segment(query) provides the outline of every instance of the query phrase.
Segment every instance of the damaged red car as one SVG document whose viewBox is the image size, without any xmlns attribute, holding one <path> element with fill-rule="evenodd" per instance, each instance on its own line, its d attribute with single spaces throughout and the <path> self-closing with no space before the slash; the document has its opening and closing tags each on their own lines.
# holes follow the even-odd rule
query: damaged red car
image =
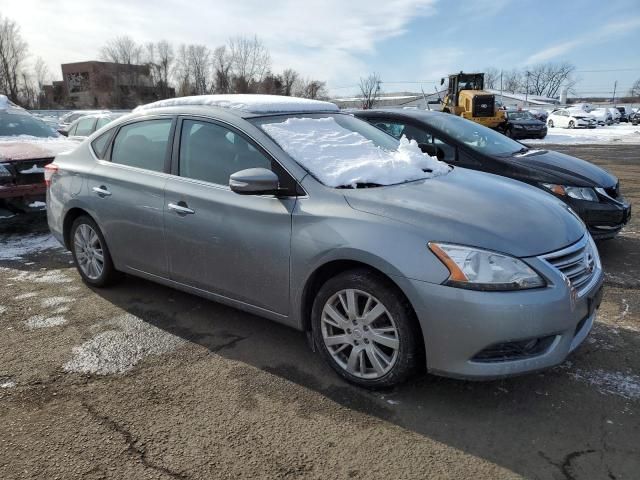
<svg viewBox="0 0 640 480">
<path fill-rule="evenodd" d="M 77 144 L 60 135 L 50 127 L 27 111 L 8 100 L 6 96 L 0 94 L 0 214 L 25 212 L 44 209 L 45 205 L 46 188 L 44 180 L 44 166 L 52 161 L 57 154 L 73 149 Z"/>
</svg>

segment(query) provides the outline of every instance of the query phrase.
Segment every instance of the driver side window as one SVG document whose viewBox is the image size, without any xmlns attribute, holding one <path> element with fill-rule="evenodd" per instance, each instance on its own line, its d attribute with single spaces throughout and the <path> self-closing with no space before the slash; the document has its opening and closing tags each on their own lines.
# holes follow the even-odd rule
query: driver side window
<svg viewBox="0 0 640 480">
<path fill-rule="evenodd" d="M 243 137 L 235 132 L 220 125 L 204 121 L 190 120 L 183 120 L 182 125 L 179 155 L 179 176 L 221 185 L 228 186 L 230 175 L 238 171 L 251 168 L 262 168 L 271 169 L 271 161 Z"/>
<path fill-rule="evenodd" d="M 439 160 L 449 163 L 452 163 L 456 161 L 456 149 L 454 146 L 450 145 L 435 137 L 434 136 L 433 141 L 434 145 L 442 152 L 443 156 L 441 159 L 439 154 L 438 156 Z"/>
</svg>

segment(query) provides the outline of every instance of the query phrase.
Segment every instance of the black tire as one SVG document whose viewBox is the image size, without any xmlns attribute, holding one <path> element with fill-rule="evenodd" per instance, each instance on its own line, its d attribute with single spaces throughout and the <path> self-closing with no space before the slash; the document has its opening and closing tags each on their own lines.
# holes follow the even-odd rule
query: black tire
<svg viewBox="0 0 640 480">
<path fill-rule="evenodd" d="M 86 215 L 82 215 L 75 219 L 72 225 L 69 236 L 69 244 L 76 267 L 83 281 L 87 284 L 94 287 L 105 287 L 113 284 L 122 278 L 122 274 L 115 269 L 112 260 L 109 250 L 103 235 L 100 229 L 94 220 L 90 217 Z M 98 237 L 102 247 L 103 259 L 104 259 L 102 273 L 96 278 L 90 278 L 79 265 L 74 239 L 77 231 L 82 225 L 87 225 L 95 232 Z"/>
<path fill-rule="evenodd" d="M 575 126 L 575 122 L 572 120 L 570 120 L 568 124 L 568 129 L 573 129 Z"/>
<path fill-rule="evenodd" d="M 312 311 L 312 331 L 315 344 L 326 362 L 341 376 L 351 383 L 370 389 L 385 388 L 400 384 L 416 372 L 419 366 L 424 363 L 424 348 L 423 339 L 414 314 L 408 302 L 396 286 L 383 277 L 369 270 L 363 269 L 355 269 L 341 273 L 327 281 L 319 290 L 314 301 Z M 395 362 L 385 374 L 376 378 L 363 378 L 353 375 L 347 371 L 334 359 L 324 341 L 322 331 L 322 313 L 326 303 L 337 293 L 346 289 L 352 289 L 359 290 L 373 296 L 382 303 L 392 317 L 396 328 L 399 343 Z"/>
<path fill-rule="evenodd" d="M 550 128 L 554 128 L 554 124 L 552 120 L 548 120 L 548 127 Z"/>
<path fill-rule="evenodd" d="M 505 135 L 510 138 L 513 138 L 513 130 L 511 128 L 507 128 L 505 131 Z"/>
</svg>

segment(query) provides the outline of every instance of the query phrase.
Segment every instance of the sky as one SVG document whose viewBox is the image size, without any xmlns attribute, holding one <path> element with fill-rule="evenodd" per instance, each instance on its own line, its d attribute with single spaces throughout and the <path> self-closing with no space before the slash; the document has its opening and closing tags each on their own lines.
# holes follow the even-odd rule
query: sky
<svg viewBox="0 0 640 480">
<path fill-rule="evenodd" d="M 359 79 L 375 72 L 381 76 L 383 92 L 418 91 L 432 92 L 441 77 L 460 71 L 481 71 L 490 67 L 507 70 L 526 67 L 541 62 L 569 61 L 576 66 L 577 94 L 597 96 L 611 95 L 616 80 L 618 92 L 626 93 L 636 79 L 640 79 L 640 0 L 325 0 L 188 0 L 83 0 L 0 0 L 0 14 L 17 22 L 29 47 L 32 63 L 38 55 L 45 60 L 54 78 L 61 79 L 60 64 L 99 58 L 99 50 L 109 39 L 127 34 L 140 43 L 165 39 L 176 45 L 183 43 L 204 44 L 213 48 L 238 35 L 258 36 L 270 50 L 274 72 L 290 67 L 296 69 L 302 76 L 326 81 L 332 96 L 347 96 L 356 93 Z"/>
</svg>

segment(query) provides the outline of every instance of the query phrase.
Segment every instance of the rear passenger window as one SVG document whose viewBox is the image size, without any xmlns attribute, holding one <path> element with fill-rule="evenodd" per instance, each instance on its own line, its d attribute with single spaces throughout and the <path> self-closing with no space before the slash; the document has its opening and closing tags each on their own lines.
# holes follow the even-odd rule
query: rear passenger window
<svg viewBox="0 0 640 480">
<path fill-rule="evenodd" d="M 114 141 L 111 157 L 111 161 L 115 163 L 160 172 L 164 170 L 168 142 L 172 123 L 172 119 L 162 119 L 160 120 L 150 120 L 138 122 L 121 127 Z"/>
<path fill-rule="evenodd" d="M 95 123 L 95 118 L 83 118 L 78 121 L 74 135 L 82 136 L 86 136 L 90 135 L 93 131 L 94 121 Z"/>
<path fill-rule="evenodd" d="M 179 176 L 185 177 L 222 185 L 228 185 L 230 175 L 238 171 L 251 168 L 264 168 L 271 169 L 271 160 L 264 155 L 243 137 L 233 131 L 219 125 L 202 121 L 184 120 L 182 126 L 180 149 Z"/>
</svg>

